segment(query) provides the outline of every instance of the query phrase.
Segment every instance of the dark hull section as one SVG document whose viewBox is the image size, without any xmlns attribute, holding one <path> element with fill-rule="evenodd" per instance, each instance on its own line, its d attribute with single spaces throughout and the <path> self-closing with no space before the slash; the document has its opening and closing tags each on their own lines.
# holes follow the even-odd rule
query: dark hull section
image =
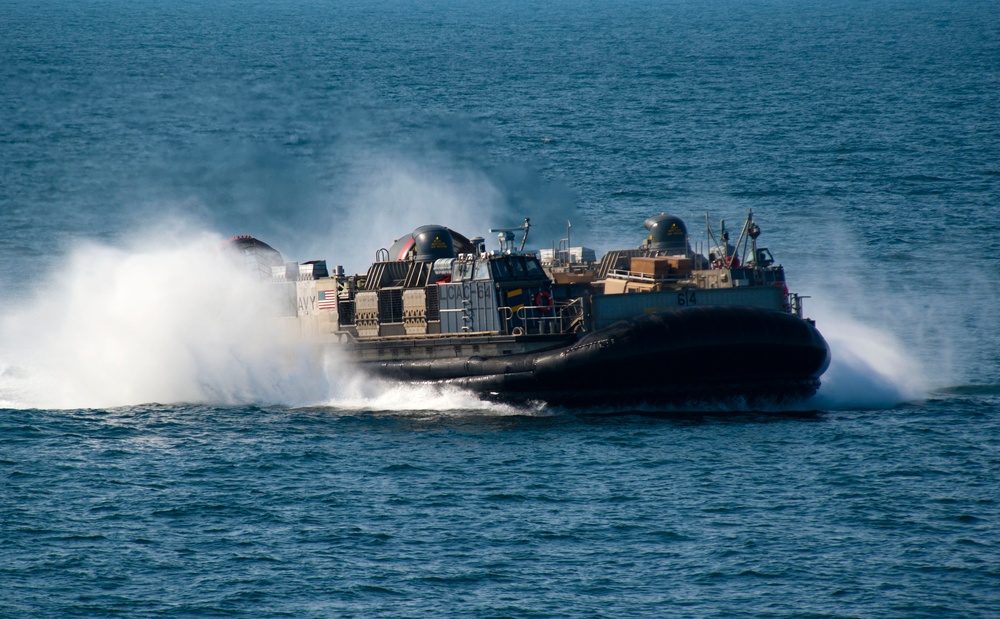
<svg viewBox="0 0 1000 619">
<path fill-rule="evenodd" d="M 813 396 L 819 385 L 819 378 L 829 363 L 829 347 L 812 323 L 785 313 L 749 307 L 699 307 L 654 313 L 619 322 L 583 337 L 572 345 L 535 353 L 488 358 L 479 357 L 365 364 L 367 368 L 382 376 L 403 380 L 443 382 L 473 390 L 490 399 L 513 402 L 534 400 L 575 407 L 616 407 L 638 405 L 681 405 L 693 403 L 734 403 L 748 407 L 786 406 Z"/>
</svg>

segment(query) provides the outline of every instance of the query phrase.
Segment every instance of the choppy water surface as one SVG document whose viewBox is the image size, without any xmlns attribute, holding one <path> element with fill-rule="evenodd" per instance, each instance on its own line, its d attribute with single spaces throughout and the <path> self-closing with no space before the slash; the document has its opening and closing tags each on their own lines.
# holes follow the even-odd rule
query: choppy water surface
<svg viewBox="0 0 1000 619">
<path fill-rule="evenodd" d="M 940 400 L 882 412 L 815 413 L 789 417 L 689 415 L 682 418 L 554 416 L 420 412 L 142 407 L 114 411 L 6 412 L 6 477 L 4 603 L 7 614 L 32 617 L 38 609 L 70 615 L 451 616 L 989 616 L 996 609 L 996 472 L 1000 459 L 994 395 L 992 405 Z"/>
<path fill-rule="evenodd" d="M 526 3 L 173 3 L 165 5 L 12 1 L 0 11 L 0 617 L 438 617 L 993 617 L 1000 606 L 1000 309 L 1000 242 L 995 238 L 1000 207 L 1000 17 L 990 2 L 834 2 Z M 471 235 L 531 218 L 539 247 L 566 234 L 601 251 L 639 243 L 645 217 L 665 210 L 683 216 L 697 237 L 706 212 L 735 226 L 752 207 L 769 246 L 832 346 L 835 360 L 807 412 L 565 410 L 490 406 L 461 393 L 370 382 L 340 361 L 290 350 L 261 325 L 253 291 L 234 284 L 212 259 L 220 238 L 253 233 L 295 260 L 321 259 L 363 270 L 379 248 L 422 223 L 441 223 Z"/>
</svg>

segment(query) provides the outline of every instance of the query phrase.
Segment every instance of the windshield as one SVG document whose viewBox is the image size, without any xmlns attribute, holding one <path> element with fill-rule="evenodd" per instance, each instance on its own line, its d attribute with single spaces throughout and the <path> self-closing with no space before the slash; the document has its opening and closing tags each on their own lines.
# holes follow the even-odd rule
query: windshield
<svg viewBox="0 0 1000 619">
<path fill-rule="evenodd" d="M 497 280 L 511 279 L 511 273 L 510 268 L 505 259 L 498 259 L 500 260 L 495 260 L 490 263 L 492 266 L 494 277 Z"/>
<path fill-rule="evenodd" d="M 493 277 L 496 281 L 515 280 L 531 280 L 548 279 L 537 259 L 533 257 L 519 256 L 501 256 L 489 262 Z M 478 280 L 480 272 L 477 267 L 476 277 Z"/>
<path fill-rule="evenodd" d="M 528 276 L 533 279 L 547 278 L 546 277 L 545 273 L 537 259 L 533 258 L 527 258 L 525 262 L 526 264 Z"/>
</svg>

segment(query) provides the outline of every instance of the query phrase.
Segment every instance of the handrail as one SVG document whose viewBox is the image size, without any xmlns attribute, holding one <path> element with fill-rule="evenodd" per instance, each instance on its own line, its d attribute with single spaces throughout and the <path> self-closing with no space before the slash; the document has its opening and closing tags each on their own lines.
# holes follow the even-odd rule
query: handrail
<svg viewBox="0 0 1000 619">
<path fill-rule="evenodd" d="M 635 281 L 649 282 L 653 283 L 674 282 L 689 278 L 689 276 L 673 275 L 655 275 L 627 270 L 613 269 L 608 272 L 607 276 Z"/>
<path fill-rule="evenodd" d="M 513 333 L 514 329 L 520 328 L 527 333 L 543 333 L 560 334 L 568 332 L 568 328 L 572 326 L 584 314 L 582 298 L 574 298 L 568 302 L 558 303 L 553 306 L 524 305 L 515 309 L 508 306 L 499 306 L 498 310 L 503 326 L 502 331 L 507 334 Z"/>
</svg>

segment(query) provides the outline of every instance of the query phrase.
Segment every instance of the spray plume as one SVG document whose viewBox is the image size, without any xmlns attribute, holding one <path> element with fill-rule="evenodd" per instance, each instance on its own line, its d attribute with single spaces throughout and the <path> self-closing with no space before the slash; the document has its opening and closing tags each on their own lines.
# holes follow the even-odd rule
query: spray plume
<svg viewBox="0 0 1000 619">
<path fill-rule="evenodd" d="M 887 330 L 864 324 L 852 318 L 844 310 L 820 302 L 812 304 L 810 312 L 815 318 L 831 348 L 832 358 L 831 365 L 822 378 L 822 386 L 811 402 L 814 407 L 824 409 L 888 408 L 905 402 L 923 399 L 928 391 L 928 382 L 921 366 L 906 350 L 900 341 Z"/>
<path fill-rule="evenodd" d="M 932 386 L 920 360 L 927 358 L 922 349 L 930 346 L 938 350 L 944 348 L 945 341 L 924 341 L 915 337 L 915 329 L 923 320 L 915 310 L 920 305 L 901 297 L 911 297 L 885 269 L 872 268 L 878 261 L 844 221 L 832 217 L 810 221 L 806 224 L 816 237 L 823 239 L 824 247 L 837 248 L 837 268 L 831 268 L 828 254 L 802 248 L 791 254 L 796 265 L 788 269 L 794 281 L 789 285 L 812 296 L 806 303 L 806 315 L 816 320 L 817 326 L 831 347 L 832 363 L 821 379 L 822 387 L 809 404 L 819 409 L 879 409 L 924 399 Z"/>
<path fill-rule="evenodd" d="M 283 339 L 266 321 L 271 308 L 266 290 L 252 281 L 219 251 L 218 237 L 177 228 L 140 238 L 122 249 L 85 243 L 67 255 L 64 266 L 38 287 L 35 298 L 3 317 L 0 329 L 4 396 L 9 405 L 44 407 L 103 407 L 150 402 L 206 402 L 277 401 L 289 394 L 288 376 L 297 376 L 296 393 L 308 399 L 310 386 L 319 379 L 305 350 Z"/>
<path fill-rule="evenodd" d="M 281 329 L 275 318 L 279 313 L 269 286 L 249 277 L 245 265 L 234 262 L 218 236 L 175 224 L 160 226 L 157 232 L 138 236 L 120 248 L 85 242 L 67 254 L 61 268 L 38 285 L 32 298 L 0 316 L 0 406 L 19 408 L 105 408 L 157 402 L 166 403 L 320 405 L 338 409 L 393 411 L 430 410 L 487 410 L 494 414 L 524 414 L 513 409 L 486 403 L 458 389 L 404 385 L 369 378 L 329 349 L 322 350 Z"/>
</svg>

